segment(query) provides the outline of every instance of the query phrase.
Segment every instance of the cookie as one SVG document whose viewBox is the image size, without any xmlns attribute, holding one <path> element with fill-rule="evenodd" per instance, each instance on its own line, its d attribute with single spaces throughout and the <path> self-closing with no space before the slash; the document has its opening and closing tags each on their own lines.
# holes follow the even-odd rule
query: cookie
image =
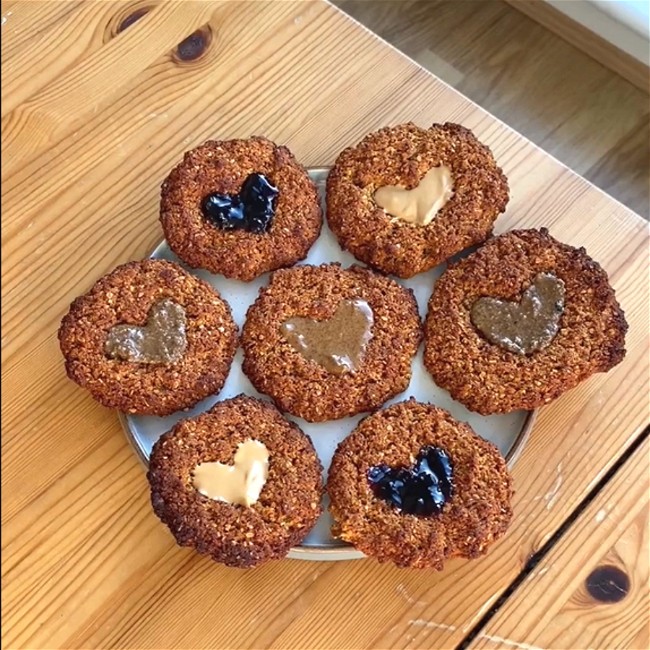
<svg viewBox="0 0 650 650">
<path fill-rule="evenodd" d="M 68 376 L 104 405 L 128 413 L 164 416 L 192 406 L 202 399 L 221 390 L 229 371 L 237 345 L 237 330 L 228 305 L 207 283 L 189 274 L 177 264 L 161 260 L 146 260 L 124 264 L 102 278 L 84 295 L 76 299 L 63 319 L 58 334 Z"/>
<path fill-rule="evenodd" d="M 425 327 L 424 363 L 437 385 L 449 391 L 452 397 L 472 410 L 485 415 L 541 407 L 595 373 L 607 371 L 622 361 L 625 354 L 625 335 L 628 327 L 606 273 L 585 251 L 557 242 L 545 229 L 512 231 L 491 240 L 466 258 L 449 267 L 436 283 L 429 304 Z"/>
<path fill-rule="evenodd" d="M 310 439 L 294 424 L 286 421 L 271 403 L 242 395 L 216 404 L 206 413 L 181 421 L 157 441 L 152 450 L 147 477 L 151 488 L 151 501 L 155 513 L 170 530 L 179 545 L 191 547 L 217 561 L 233 567 L 252 567 L 269 560 L 284 557 L 293 546 L 301 542 L 316 522 L 321 512 L 322 468 Z"/>
<path fill-rule="evenodd" d="M 260 136 L 243 140 L 209 141 L 186 153 L 181 163 L 176 166 L 161 185 L 160 220 L 169 246 L 179 258 L 192 267 L 201 268 L 234 279 L 249 281 L 266 272 L 289 266 L 306 257 L 310 248 L 319 235 L 322 223 L 322 214 L 317 187 L 289 150 Z"/>
<path fill-rule="evenodd" d="M 319 266 L 302 266 L 275 272 L 268 286 L 263 288 L 254 304 L 249 308 L 241 339 L 244 352 L 243 370 L 257 390 L 270 396 L 279 408 L 310 422 L 333 420 L 376 408 L 408 387 L 411 374 L 411 361 L 421 341 L 421 330 L 417 304 L 412 292 L 393 281 L 372 271 L 354 266 L 346 270 L 338 264 L 326 264 Z"/>
<path fill-rule="evenodd" d="M 488 147 L 477 140 L 469 129 L 453 123 L 435 124 L 427 129 L 409 123 L 393 127 L 387 127 L 366 136 L 360 143 L 345 150 L 339 155 L 327 179 L 327 221 L 342 247 L 360 260 L 385 273 L 407 278 L 431 269 L 463 249 L 482 242 L 491 234 L 494 221 L 505 209 L 509 199 L 508 182 Z"/>
<path fill-rule="evenodd" d="M 329 509 L 334 521 L 333 535 L 353 545 L 368 556 L 403 567 L 443 569 L 445 559 L 453 557 L 475 558 L 486 553 L 491 544 L 505 533 L 512 516 L 511 504 L 512 486 L 506 463 L 496 447 L 475 434 L 469 426 L 456 420 L 446 411 L 411 399 L 386 408 L 366 417 L 338 447 L 332 459 L 327 484 L 330 501 Z"/>
</svg>

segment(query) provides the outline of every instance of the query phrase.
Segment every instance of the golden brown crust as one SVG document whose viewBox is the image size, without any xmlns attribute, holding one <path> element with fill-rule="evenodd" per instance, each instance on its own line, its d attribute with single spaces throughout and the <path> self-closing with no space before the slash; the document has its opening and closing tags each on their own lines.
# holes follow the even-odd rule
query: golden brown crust
<svg viewBox="0 0 650 650">
<path fill-rule="evenodd" d="M 154 511 L 169 528 L 179 545 L 192 547 L 219 562 L 236 567 L 252 567 L 271 559 L 284 557 L 291 547 L 301 542 L 316 522 L 321 512 L 322 480 L 322 467 L 310 440 L 296 425 L 284 419 L 274 406 L 261 400 L 242 395 L 218 403 L 208 412 L 180 422 L 157 441 L 153 448 L 147 476 L 151 487 L 151 500 Z M 257 502 L 250 506 L 234 505 L 211 499 L 199 493 L 193 485 L 192 476 L 195 467 L 201 462 L 218 462 L 232 464 L 237 445 L 249 439 L 261 441 L 269 451 L 268 477 Z"/>
<path fill-rule="evenodd" d="M 455 557 L 474 558 L 486 553 L 490 545 L 504 534 L 512 517 L 510 502 L 512 494 L 511 479 L 504 459 L 494 445 L 477 436 L 468 425 L 457 421 L 446 411 L 411 399 L 386 408 L 362 420 L 355 430 L 337 448 L 330 467 L 327 488 L 331 501 L 330 512 L 335 521 L 333 534 L 352 544 L 358 549 L 382 562 L 389 561 L 403 567 L 442 569 L 446 558 Z M 440 447 L 450 455 L 453 472 L 454 490 L 451 499 L 444 505 L 440 514 L 424 517 L 403 513 L 374 495 L 367 478 L 369 468 L 383 463 L 393 467 L 410 466 L 421 449 L 429 445 Z"/>
<path fill-rule="evenodd" d="M 162 260 L 147 260 L 123 264 L 101 279 L 84 295 L 76 299 L 63 319 L 58 334 L 68 377 L 89 390 L 93 397 L 105 406 L 129 413 L 166 415 L 192 406 L 202 399 L 221 390 L 230 368 L 237 345 L 237 330 L 228 305 L 211 286 L 188 273 L 177 264 Z M 148 365 L 108 358 L 103 351 L 108 331 L 117 324 L 145 325 L 151 306 L 167 296 L 184 307 L 187 319 L 186 332 L 188 349 L 177 363 Z"/>
<path fill-rule="evenodd" d="M 449 267 L 435 285 L 425 324 L 424 363 L 437 385 L 449 391 L 452 397 L 480 414 L 504 413 L 520 409 L 532 409 L 546 404 L 594 373 L 607 371 L 619 363 L 625 355 L 624 340 L 628 325 L 604 270 L 586 254 L 584 248 L 576 249 L 552 238 L 546 229 L 536 230 L 510 231 L 489 241 L 473 254 Z M 565 283 L 565 308 L 558 333 L 548 347 L 527 356 L 517 354 L 490 343 L 478 333 L 470 319 L 471 306 L 480 296 L 490 296 L 519 302 L 523 292 L 540 272 L 551 272 Z"/>
<path fill-rule="evenodd" d="M 410 123 L 392 127 L 387 127 L 368 135 L 358 144 L 343 151 L 338 157 L 327 179 L 327 222 L 341 245 L 358 259 L 383 272 L 406 278 L 431 269 L 461 250 L 485 240 L 491 233 L 494 221 L 505 210 L 509 197 L 507 180 L 488 147 L 479 142 L 469 130 L 455 123 L 435 124 L 427 130 Z M 454 195 L 428 226 L 415 226 L 389 217 L 375 202 L 373 196 L 378 187 L 386 185 L 402 185 L 412 189 L 431 168 L 442 164 L 450 167 L 454 180 Z"/>
<path fill-rule="evenodd" d="M 230 278 L 249 281 L 266 272 L 291 265 L 305 258 L 310 248 L 319 235 L 322 223 L 322 214 L 317 188 L 304 169 L 289 150 L 261 137 L 254 137 L 244 140 L 208 141 L 185 154 L 182 162 L 173 169 L 161 187 L 160 219 L 168 244 L 177 256 L 193 268 L 203 268 Z M 241 230 L 224 231 L 208 223 L 201 212 L 201 202 L 206 195 L 213 192 L 232 194 L 239 191 L 245 179 L 252 173 L 262 173 L 279 189 L 272 224 L 266 233 L 257 234 Z"/>
<path fill-rule="evenodd" d="M 257 390 L 270 396 L 281 409 L 314 423 L 340 418 L 376 408 L 389 399 L 407 388 L 411 374 L 411 361 L 421 341 L 421 325 L 416 302 L 412 292 L 393 281 L 370 270 L 354 266 L 343 270 L 339 264 L 325 264 L 320 266 L 301 266 L 275 272 L 269 285 L 261 289 L 256 302 L 249 308 L 241 339 L 244 352 L 243 370 Z M 279 328 L 283 322 L 295 316 L 323 320 L 332 317 L 341 301 L 362 298 L 372 307 L 374 321 L 371 338 L 359 369 L 353 373 L 334 375 L 293 349 L 283 336 Z"/>
</svg>

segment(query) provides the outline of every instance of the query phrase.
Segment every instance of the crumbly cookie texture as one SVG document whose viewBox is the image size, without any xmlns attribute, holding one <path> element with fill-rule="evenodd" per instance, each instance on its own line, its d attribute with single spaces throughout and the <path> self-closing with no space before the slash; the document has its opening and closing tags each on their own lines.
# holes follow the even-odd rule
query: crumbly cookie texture
<svg viewBox="0 0 650 650">
<path fill-rule="evenodd" d="M 511 480 L 505 461 L 495 446 L 475 434 L 469 426 L 456 420 L 446 411 L 411 399 L 381 410 L 365 418 L 337 448 L 330 467 L 327 488 L 330 498 L 330 512 L 335 522 L 332 532 L 335 536 L 352 544 L 368 556 L 403 567 L 442 569 L 447 558 L 455 557 L 474 558 L 486 553 L 490 545 L 504 534 L 512 517 L 511 502 L 512 490 Z M 440 513 L 422 517 L 402 512 L 374 494 L 368 479 L 368 469 L 381 464 L 397 467 L 409 466 L 423 447 L 438 446 L 449 455 L 453 471 L 453 494 Z"/>
<path fill-rule="evenodd" d="M 122 265 L 101 279 L 84 295 L 76 299 L 63 319 L 58 334 L 68 376 L 91 393 L 93 397 L 105 406 L 129 413 L 163 416 L 192 406 L 202 399 L 221 390 L 230 368 L 237 345 L 237 328 L 228 305 L 210 285 L 190 274 L 177 264 L 162 260 L 145 260 Z M 123 324 L 144 326 L 152 307 L 166 297 L 183 307 L 186 317 L 186 348 L 181 358 L 173 363 L 142 364 L 108 357 L 105 350 L 106 337 L 114 326 Z"/>
<path fill-rule="evenodd" d="M 319 235 L 322 223 L 322 214 L 317 188 L 304 169 L 286 147 L 277 145 L 262 136 L 247 139 L 220 141 L 208 141 L 185 154 L 182 162 L 173 169 L 161 186 L 160 219 L 168 244 L 178 257 L 192 267 L 205 269 L 234 279 L 249 281 L 266 272 L 289 266 L 306 257 L 310 248 Z M 255 173 L 263 174 L 279 191 L 275 204 L 274 216 L 268 231 L 259 233 L 242 230 L 223 230 L 210 223 L 203 214 L 200 204 L 209 193 L 237 194 L 248 176 Z"/>
<path fill-rule="evenodd" d="M 543 228 L 508 232 L 489 241 L 477 251 L 447 269 L 437 282 L 429 302 L 425 328 L 424 363 L 437 385 L 449 391 L 452 397 L 472 410 L 485 415 L 541 407 L 595 373 L 608 371 L 624 358 L 627 323 L 605 272 L 585 251 L 560 243 Z M 529 355 L 516 354 L 488 341 L 471 322 L 470 311 L 476 300 L 485 296 L 518 302 L 539 273 L 551 273 L 564 283 L 564 307 L 558 332 L 548 346 Z"/>
<path fill-rule="evenodd" d="M 316 522 L 321 512 L 322 480 L 322 467 L 310 440 L 296 425 L 284 419 L 271 403 L 241 395 L 218 403 L 209 412 L 182 421 L 158 440 L 152 450 L 147 477 L 150 484 L 152 505 L 156 514 L 168 527 L 179 545 L 191 547 L 217 561 L 233 567 L 252 567 L 269 560 L 284 557 L 292 546 L 300 543 Z M 231 504 L 202 495 L 193 484 L 193 473 L 197 465 L 208 462 L 232 463 L 238 446 L 248 440 L 260 441 L 269 452 L 268 475 L 257 501 L 249 506 Z"/>
<path fill-rule="evenodd" d="M 488 147 L 477 140 L 470 130 L 456 123 L 436 124 L 427 129 L 409 123 L 398 126 L 384 128 L 368 135 L 358 144 L 343 151 L 338 157 L 327 179 L 327 221 L 342 247 L 350 252 L 358 259 L 383 272 L 406 278 L 431 269 L 461 250 L 486 240 L 492 231 L 494 221 L 505 209 L 509 199 L 508 182 Z M 382 186 L 397 185 L 409 188 L 416 186 L 429 170 L 440 165 L 448 167 L 452 172 L 454 193 L 428 225 L 418 226 L 393 218 L 378 206 L 374 198 L 375 191 Z"/>
<path fill-rule="evenodd" d="M 270 396 L 280 409 L 313 422 L 333 420 L 376 408 L 407 388 L 411 375 L 411 362 L 421 341 L 421 325 L 416 301 L 412 292 L 393 281 L 370 270 L 354 266 L 346 270 L 338 264 L 326 264 L 319 266 L 301 266 L 275 272 L 268 286 L 263 288 L 254 304 L 249 308 L 241 339 L 244 354 L 243 369 L 257 390 Z M 361 299 L 369 305 L 373 313 L 372 335 L 366 347 L 362 362 L 356 371 L 337 375 L 331 373 L 318 363 L 308 360 L 292 347 L 281 331 L 282 324 L 291 318 L 300 317 L 323 321 L 333 317 L 342 301 Z"/>
</svg>

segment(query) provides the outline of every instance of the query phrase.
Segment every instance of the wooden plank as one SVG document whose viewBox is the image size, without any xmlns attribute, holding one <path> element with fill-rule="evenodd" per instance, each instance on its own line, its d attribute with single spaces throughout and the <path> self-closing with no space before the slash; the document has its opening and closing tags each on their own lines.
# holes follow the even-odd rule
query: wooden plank
<svg viewBox="0 0 650 650">
<path fill-rule="evenodd" d="M 41 34 L 50 30 L 54 25 L 64 23 L 68 14 L 77 10 L 85 0 L 70 0 L 46 2 L 35 2 L 31 0 L 2 0 L 1 4 L 2 22 L 2 37 L 0 45 L 1 58 L 3 63 L 7 63 L 18 50 L 26 48 L 28 44 L 40 39 Z"/>
<path fill-rule="evenodd" d="M 65 99 L 70 113 L 61 113 L 57 139 L 41 142 L 7 174 L 3 187 L 3 414 L 2 477 L 3 559 L 3 641 L 6 647 L 245 647 L 447 647 L 458 643 L 519 572 L 526 557 L 545 543 L 637 433 L 646 416 L 647 340 L 647 230 L 643 221 L 327 4 L 319 2 L 245 3 L 217 2 L 208 18 L 187 16 L 188 24 L 208 20 L 215 36 L 206 52 L 194 62 L 179 62 L 163 51 L 145 65 L 127 65 L 115 88 L 101 97 L 96 114 Z M 609 375 L 596 377 L 543 411 L 530 442 L 515 469 L 515 521 L 507 537 L 478 562 L 453 561 L 441 575 L 381 566 L 369 560 L 334 564 L 282 561 L 246 573 L 222 567 L 175 545 L 149 509 L 145 475 L 121 433 L 117 418 L 65 379 L 56 339 L 56 326 L 69 301 L 115 264 L 145 255 L 161 236 L 157 219 L 159 183 L 184 150 L 209 137 L 237 137 L 259 132 L 290 146 L 306 165 L 329 164 L 340 150 L 373 128 L 410 119 L 423 124 L 454 119 L 467 125 L 492 146 L 511 181 L 514 197 L 498 228 L 549 225 L 554 236 L 587 249 L 608 269 L 631 324 L 627 360 Z M 113 43 L 128 44 L 129 31 L 156 29 L 158 42 L 175 42 L 178 25 L 141 20 Z M 96 59 L 104 47 L 66 71 L 72 80 L 91 59 L 91 78 L 107 65 Z M 9 146 L 11 151 L 23 137 L 22 126 Z M 128 55 L 108 49 L 110 56 L 121 60 Z M 46 84 L 36 95 L 45 97 L 51 90 Z"/>
<path fill-rule="evenodd" d="M 567 533 L 528 577 L 469 647 L 486 648 L 518 647 L 518 639 L 526 639 L 520 647 L 558 648 L 636 648 L 643 650 L 649 647 L 650 575 L 648 550 L 650 485 L 650 445 L 647 440 L 616 474 L 614 478 L 576 520 Z"/>
<path fill-rule="evenodd" d="M 172 48 L 205 22 L 214 7 L 214 2 L 193 0 L 169 2 L 155 8 L 119 37 L 111 40 L 101 49 L 92 51 L 79 63 L 37 92 L 2 119 L 2 153 L 4 157 L 3 177 L 7 176 L 60 140 L 87 116 L 99 110 L 104 102 L 111 100 L 124 81 L 147 67 L 162 54 Z M 66 38 L 74 38 L 74 33 L 70 35 L 65 29 Z M 6 72 L 11 76 L 11 67 Z"/>
<path fill-rule="evenodd" d="M 125 4 L 115 0 L 100 2 L 49 2 L 41 9 L 38 2 L 20 2 L 11 11 L 6 23 L 8 29 L 2 35 L 2 94 L 4 99 L 1 113 L 3 117 L 74 65 L 102 47 L 106 42 L 117 35 L 120 26 L 127 17 L 155 5 L 154 1 L 141 0 Z"/>
<path fill-rule="evenodd" d="M 578 48 L 605 66 L 626 79 L 647 93 L 650 89 L 650 70 L 648 66 L 572 19 L 543 0 L 505 0 L 509 4 Z"/>
</svg>

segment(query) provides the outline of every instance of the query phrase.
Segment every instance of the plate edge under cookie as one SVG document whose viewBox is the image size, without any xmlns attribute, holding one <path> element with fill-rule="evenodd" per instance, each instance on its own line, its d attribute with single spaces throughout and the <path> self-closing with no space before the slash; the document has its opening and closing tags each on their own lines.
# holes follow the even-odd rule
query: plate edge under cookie
<svg viewBox="0 0 650 650">
<path fill-rule="evenodd" d="M 344 543 L 339 542 L 340 546 L 330 547 L 308 546 L 310 547 L 297 546 L 292 548 L 286 556 L 290 559 L 317 561 L 343 561 L 367 558 L 365 554 Z M 510 471 L 519 458 L 531 433 L 538 411 L 534 410 L 529 412 L 521 429 L 505 457 L 507 465 Z M 148 458 L 137 442 L 137 436 L 131 429 L 127 415 L 118 411 L 118 417 L 127 438 L 136 455 L 145 468 L 148 468 Z M 316 183 L 324 183 L 331 167 L 314 167 L 306 169 L 310 176 Z M 148 258 L 154 257 L 161 247 L 165 245 L 164 238 L 148 254 Z"/>
</svg>

